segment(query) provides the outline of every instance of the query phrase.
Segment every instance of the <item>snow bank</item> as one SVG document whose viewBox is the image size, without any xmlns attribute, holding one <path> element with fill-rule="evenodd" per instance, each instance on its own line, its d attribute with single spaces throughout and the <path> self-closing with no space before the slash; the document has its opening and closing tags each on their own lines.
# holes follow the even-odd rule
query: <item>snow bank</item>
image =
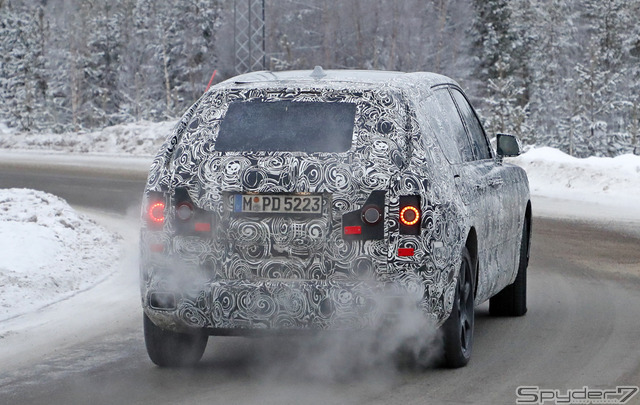
<svg viewBox="0 0 640 405">
<path fill-rule="evenodd" d="M 529 178 L 534 217 L 560 218 L 588 222 L 609 229 L 613 229 L 640 239 L 640 156 L 624 155 L 613 158 L 592 157 L 583 159 L 575 158 L 553 148 L 542 147 L 532 149 L 520 156 L 508 160 L 523 167 L 527 172 Z"/>
<path fill-rule="evenodd" d="M 631 155 L 627 154 L 612 158 L 591 157 L 582 159 L 572 157 L 556 149 L 545 147 L 532 149 L 517 158 L 510 159 L 510 161 L 524 168 L 527 172 L 530 184 L 531 194 L 544 197 L 603 204 L 612 208 L 619 207 L 640 210 L 640 156 Z"/>
<path fill-rule="evenodd" d="M 0 189 L 0 264 L 0 321 L 40 308 L 73 295 L 102 281 L 110 274 L 120 255 L 119 236 L 109 232 L 84 216 L 78 214 L 61 198 L 39 191 L 24 189 Z"/>
<path fill-rule="evenodd" d="M 13 132 L 5 128 L 0 127 L 0 148 L 13 149 L 31 149 L 80 153 L 90 152 L 141 155 L 155 155 L 162 143 L 170 133 L 177 121 L 153 122 L 145 121 L 140 122 L 113 126 L 89 132 L 67 133 L 59 134 L 49 133 Z"/>
</svg>

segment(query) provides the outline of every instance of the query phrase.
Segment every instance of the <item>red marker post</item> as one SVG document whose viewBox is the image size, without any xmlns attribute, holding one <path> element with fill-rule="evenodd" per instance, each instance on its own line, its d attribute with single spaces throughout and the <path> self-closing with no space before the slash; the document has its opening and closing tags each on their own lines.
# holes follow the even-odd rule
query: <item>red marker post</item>
<svg viewBox="0 0 640 405">
<path fill-rule="evenodd" d="M 209 89 L 217 72 L 217 68 L 216 70 L 214 70 L 209 82 L 205 91 L 205 94 Z"/>
</svg>

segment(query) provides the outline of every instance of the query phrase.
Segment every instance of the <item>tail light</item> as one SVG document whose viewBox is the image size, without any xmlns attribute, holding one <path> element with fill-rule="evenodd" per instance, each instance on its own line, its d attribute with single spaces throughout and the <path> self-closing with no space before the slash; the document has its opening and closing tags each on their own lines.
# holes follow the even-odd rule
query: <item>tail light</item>
<svg viewBox="0 0 640 405">
<path fill-rule="evenodd" d="M 413 248 L 398 248 L 398 256 L 403 257 L 405 257 L 414 256 L 415 252 L 415 249 Z"/>
<path fill-rule="evenodd" d="M 416 235 L 420 234 L 421 223 L 420 196 L 400 196 L 399 219 L 400 234 Z"/>
<path fill-rule="evenodd" d="M 144 215 L 147 225 L 151 228 L 162 228 L 166 218 L 166 202 L 165 195 L 161 192 L 148 192 L 145 197 L 144 202 Z"/>
<path fill-rule="evenodd" d="M 154 202 L 149 208 L 148 213 L 148 217 L 151 222 L 158 224 L 162 224 L 165 219 L 164 213 L 165 207 L 165 202 Z"/>
<path fill-rule="evenodd" d="M 403 225 L 408 226 L 413 226 L 419 221 L 420 217 L 420 213 L 418 208 L 410 205 L 403 208 L 400 212 L 400 221 Z"/>
</svg>

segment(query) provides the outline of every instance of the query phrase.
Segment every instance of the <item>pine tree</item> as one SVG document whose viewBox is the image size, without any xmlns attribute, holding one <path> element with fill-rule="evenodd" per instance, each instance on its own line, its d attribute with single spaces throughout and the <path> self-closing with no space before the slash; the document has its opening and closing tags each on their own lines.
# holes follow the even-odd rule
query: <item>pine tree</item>
<svg viewBox="0 0 640 405">
<path fill-rule="evenodd" d="M 623 51 L 622 51 L 624 31 L 626 29 L 625 18 L 624 0 L 586 0 L 584 6 L 585 29 L 587 36 L 585 47 L 587 59 L 576 64 L 574 79 L 571 83 L 576 96 L 573 102 L 577 103 L 572 120 L 572 129 L 576 130 L 573 146 L 578 156 L 601 155 L 613 155 L 617 152 L 610 142 L 615 131 L 614 125 L 624 102 L 617 88 L 618 83 L 625 74 L 625 67 L 622 61 Z"/>
<path fill-rule="evenodd" d="M 476 16 L 473 26 L 474 40 L 474 49 L 477 60 L 476 65 L 476 75 L 479 80 L 484 81 L 501 77 L 509 76 L 515 71 L 511 61 L 514 39 L 510 25 L 511 21 L 511 11 L 508 0 L 475 0 L 474 5 Z"/>
<path fill-rule="evenodd" d="M 27 7 L 23 6 L 15 8 L 3 4 L 0 9 L 0 93 L 3 101 L 0 105 L 0 119 L 4 120 L 9 127 L 13 127 L 23 130 L 39 129 L 45 127 L 49 120 L 47 114 L 47 80 L 45 70 L 45 47 L 43 42 L 46 35 L 47 28 L 41 7 Z"/>
<path fill-rule="evenodd" d="M 210 76 L 216 65 L 216 34 L 220 25 L 221 6 L 217 1 L 195 0 L 177 2 L 140 0 L 151 10 L 151 15 L 145 17 L 148 21 L 144 30 L 152 39 L 147 46 L 161 74 L 164 93 L 162 110 L 165 116 L 173 116 L 195 101 L 204 92 Z"/>
<path fill-rule="evenodd" d="M 529 117 L 529 106 L 531 74 L 527 59 L 530 54 L 530 45 L 531 12 L 528 0 L 520 0 L 511 3 L 505 0 L 496 0 L 484 1 L 478 0 L 474 2 L 476 17 L 473 27 L 476 62 L 475 74 L 480 83 L 482 113 L 485 119 L 485 125 L 490 134 L 501 132 L 515 133 L 528 143 L 534 142 L 528 121 Z"/>
<path fill-rule="evenodd" d="M 117 86 L 123 46 L 121 39 L 121 28 L 124 18 L 121 12 L 122 1 L 117 0 L 108 2 L 85 0 L 88 14 L 88 26 L 87 51 L 86 58 L 82 67 L 83 75 L 87 85 L 85 97 L 86 108 L 83 120 L 89 127 L 99 127 L 113 125 L 123 120 L 117 118 L 123 97 L 122 97 Z"/>
<path fill-rule="evenodd" d="M 530 92 L 531 125 L 534 129 L 535 143 L 556 147 L 568 153 L 572 153 L 572 135 L 575 131 L 573 118 L 578 112 L 571 108 L 576 107 L 575 94 L 570 92 L 576 57 L 581 54 L 579 45 L 575 39 L 575 23 L 577 19 L 576 12 L 567 0 L 539 0 L 533 4 L 534 13 L 530 33 L 533 39 L 531 43 L 531 52 L 528 62 L 532 77 Z"/>
<path fill-rule="evenodd" d="M 639 148 L 640 144 L 640 24 L 637 23 L 633 24 L 629 24 L 630 28 L 623 43 L 624 50 L 623 57 L 626 66 L 625 73 L 625 79 L 620 87 L 625 90 L 625 101 L 624 105 L 627 119 L 625 129 L 628 134 L 629 145 L 624 152 L 630 152 Z M 626 11 L 626 21 L 630 21 L 631 19 L 640 15 L 640 2 L 630 2 Z"/>
<path fill-rule="evenodd" d="M 484 99 L 487 106 L 488 117 L 485 123 L 485 128 L 490 134 L 503 133 L 510 133 L 516 135 L 521 139 L 527 143 L 535 143 L 533 137 L 533 131 L 529 124 L 529 119 L 530 113 L 528 105 L 519 105 L 519 99 L 521 99 L 524 88 L 516 85 L 513 78 L 501 76 L 496 79 L 488 79 L 488 88 L 490 95 Z M 499 71 L 504 64 L 502 62 L 498 62 L 497 70 Z"/>
</svg>

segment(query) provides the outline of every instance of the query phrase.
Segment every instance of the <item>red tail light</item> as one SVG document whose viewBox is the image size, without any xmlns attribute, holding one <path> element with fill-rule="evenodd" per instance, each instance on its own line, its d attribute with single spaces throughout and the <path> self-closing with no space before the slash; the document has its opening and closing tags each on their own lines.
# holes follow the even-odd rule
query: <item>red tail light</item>
<svg viewBox="0 0 640 405">
<path fill-rule="evenodd" d="M 420 196 L 414 195 L 410 195 L 408 196 L 400 196 L 399 219 L 398 217 L 400 234 L 415 235 L 419 235 L 421 231 L 421 205 Z"/>
<path fill-rule="evenodd" d="M 157 224 L 161 224 L 164 222 L 165 218 L 164 214 L 165 206 L 164 202 L 157 202 L 152 204 L 151 204 L 149 208 L 148 213 L 149 220 L 153 223 Z"/>
<path fill-rule="evenodd" d="M 404 225 L 408 226 L 412 226 L 418 223 L 420 219 L 420 213 L 419 209 L 413 206 L 409 205 L 402 208 L 400 212 L 400 220 Z"/>
</svg>

